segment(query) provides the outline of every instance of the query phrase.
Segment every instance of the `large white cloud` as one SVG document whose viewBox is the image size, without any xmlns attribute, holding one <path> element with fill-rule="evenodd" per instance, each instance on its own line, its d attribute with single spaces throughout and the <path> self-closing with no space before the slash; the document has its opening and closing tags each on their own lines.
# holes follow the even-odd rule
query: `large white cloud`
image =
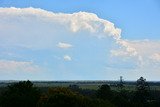
<svg viewBox="0 0 160 107">
<path fill-rule="evenodd" d="M 59 42 L 57 38 L 61 38 L 58 36 L 62 36 L 66 35 L 66 32 L 69 32 L 68 36 L 77 32 L 82 32 L 87 31 L 85 32 L 95 33 L 97 37 L 107 37 L 111 36 L 115 39 L 119 39 L 120 38 L 121 30 L 115 27 L 114 24 L 106 20 L 102 19 L 100 19 L 97 15 L 93 13 L 81 12 L 71 14 L 59 13 L 55 13 L 47 11 L 41 9 L 29 8 L 17 8 L 11 7 L 13 8 L 0 8 L 0 18 L 1 16 L 0 23 L 0 34 L 1 39 L 0 41 L 5 45 L 19 45 L 34 48 L 45 48 L 52 47 L 56 40 Z"/>
<path fill-rule="evenodd" d="M 61 13 L 56 13 L 47 11 L 42 9 L 32 8 L 33 7 L 27 8 L 16 8 L 13 7 L 9 8 L 0 8 L 0 39 L 1 45 L 17 45 L 29 47 L 40 47 L 40 48 L 44 47 L 44 48 L 53 46 L 56 42 L 55 42 L 59 36 L 65 35 L 67 31 L 68 32 L 72 33 L 86 31 L 93 33 L 98 37 L 109 37 L 109 36 L 113 37 L 116 41 L 116 43 L 120 45 L 122 49 L 119 51 L 112 50 L 112 53 L 116 55 L 121 54 L 125 54 L 131 56 L 135 56 L 139 54 L 145 54 L 148 49 L 156 50 L 156 48 L 159 53 L 159 48 L 160 42 L 152 41 L 133 41 L 125 40 L 121 39 L 121 29 L 115 27 L 114 24 L 106 20 L 100 18 L 95 14 L 93 13 L 81 12 L 69 14 Z M 73 46 L 71 44 L 63 43 L 59 42 L 58 47 L 68 48 Z M 60 34 L 56 34 L 59 33 L 60 31 Z"/>
<path fill-rule="evenodd" d="M 61 13 L 55 13 L 43 10 L 44 9 L 38 9 L 30 7 L 31 8 L 17 8 L 11 7 L 13 8 L 0 8 L 0 18 L 1 16 L 0 25 L 0 32 L 1 38 L 0 42 L 4 45 L 16 45 L 31 48 L 53 48 L 54 45 L 55 47 L 55 43 L 59 42 L 58 47 L 65 48 L 71 47 L 71 45 L 65 45 L 60 42 L 58 38 L 61 38 L 61 36 L 76 35 L 75 33 L 84 32 L 88 32 L 93 33 L 93 35 L 99 37 L 97 38 L 108 37 L 112 37 L 116 42 L 119 45 L 124 49 L 117 52 L 114 50 L 110 51 L 117 56 L 118 54 L 131 56 L 135 56 L 138 54 L 136 48 L 128 41 L 121 39 L 121 29 L 115 27 L 114 24 L 106 20 L 100 18 L 95 14 L 93 13 L 81 12 L 69 14 Z"/>
<path fill-rule="evenodd" d="M 69 43 L 65 43 L 61 42 L 61 38 L 70 38 L 70 35 L 78 35 L 80 32 L 83 36 L 83 32 L 87 32 L 99 38 L 106 37 L 110 37 L 116 40 L 120 39 L 121 31 L 120 29 L 115 27 L 114 24 L 106 20 L 99 18 L 95 13 L 79 12 L 70 14 L 62 13 L 57 13 L 46 11 L 42 9 L 38 9 L 30 7 L 31 8 L 16 8 L 12 7 L 10 8 L 0 8 L 0 39 L 1 45 L 8 46 L 18 46 L 25 47 L 33 49 L 44 49 L 48 48 L 52 49 L 55 45 L 63 49 L 67 49 L 73 46 Z M 64 59 L 70 60 L 72 59 L 68 57 L 64 57 Z M 58 41 L 58 46 L 57 44 Z"/>
<path fill-rule="evenodd" d="M 115 27 L 114 24 L 106 20 L 100 18 L 95 14 L 93 13 L 81 12 L 70 14 L 49 12 L 41 9 L 29 8 L 17 8 L 11 7 L 13 8 L 0 8 L 0 18 L 1 16 L 0 24 L 1 38 L 1 42 L 6 45 L 18 45 L 25 46 L 31 48 L 44 48 L 53 47 L 54 43 L 58 41 L 59 42 L 57 38 L 61 38 L 59 37 L 62 36 L 66 35 L 66 32 L 69 32 L 68 35 L 74 35 L 74 33 L 83 32 L 87 31 L 88 32 L 92 33 L 99 38 L 106 37 L 111 37 L 116 40 L 116 43 L 125 48 L 125 51 L 130 55 L 135 55 L 137 54 L 134 48 L 128 45 L 128 44 L 125 40 L 121 39 L 121 29 Z"/>
</svg>

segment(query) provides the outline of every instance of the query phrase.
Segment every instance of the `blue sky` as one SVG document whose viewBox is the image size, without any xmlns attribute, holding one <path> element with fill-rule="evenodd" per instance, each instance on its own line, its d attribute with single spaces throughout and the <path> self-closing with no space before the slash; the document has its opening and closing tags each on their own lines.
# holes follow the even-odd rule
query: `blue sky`
<svg viewBox="0 0 160 107">
<path fill-rule="evenodd" d="M 1 41 L 0 50 L 0 79 L 21 79 L 44 80 L 116 80 L 122 75 L 127 80 L 135 80 L 141 76 L 143 76 L 149 80 L 158 80 L 160 75 L 160 29 L 160 13 L 159 15 L 160 7 L 160 2 L 157 0 L 136 0 L 132 1 L 124 0 L 119 1 L 117 0 L 93 0 L 60 0 L 56 1 L 46 0 L 16 0 L 12 1 L 8 0 L 0 0 L 0 17 L 1 15 L 0 24 L 0 43 Z"/>
</svg>

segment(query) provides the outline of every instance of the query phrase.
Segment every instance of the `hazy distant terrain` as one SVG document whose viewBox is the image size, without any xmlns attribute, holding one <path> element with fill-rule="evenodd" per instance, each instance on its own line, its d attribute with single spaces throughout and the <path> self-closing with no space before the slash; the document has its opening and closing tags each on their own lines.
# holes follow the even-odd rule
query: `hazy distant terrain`
<svg viewBox="0 0 160 107">
<path fill-rule="evenodd" d="M 69 85 L 78 85 L 80 88 L 85 89 L 90 89 L 97 90 L 102 84 L 106 84 L 110 85 L 111 89 L 114 90 L 118 90 L 117 83 L 118 85 L 119 81 L 111 81 L 103 80 L 99 81 L 101 80 L 97 81 L 99 80 L 95 81 L 91 80 L 89 81 L 81 80 L 83 81 L 78 80 L 80 81 L 32 81 L 34 85 L 34 86 L 39 87 L 69 87 Z M 123 88 L 126 90 L 135 90 L 136 85 L 136 81 L 125 81 L 124 84 L 125 87 Z M 148 82 L 150 86 L 150 89 L 153 90 L 160 90 L 160 82 L 158 81 L 152 81 Z M 12 81 L 0 81 L 0 87 L 6 87 L 7 85 L 11 85 L 13 83 L 20 82 L 18 81 L 14 81 L 10 80 Z"/>
</svg>

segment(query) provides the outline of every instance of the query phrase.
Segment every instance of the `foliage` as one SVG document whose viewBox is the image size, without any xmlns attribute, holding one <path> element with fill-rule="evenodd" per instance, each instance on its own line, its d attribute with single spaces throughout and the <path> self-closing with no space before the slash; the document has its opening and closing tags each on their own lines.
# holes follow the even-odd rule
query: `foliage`
<svg viewBox="0 0 160 107">
<path fill-rule="evenodd" d="M 34 88 L 32 83 L 29 81 L 25 81 L 17 83 L 16 83 L 12 85 L 10 85 L 8 86 L 6 91 L 3 93 L 2 94 L 0 100 L 0 106 L 3 107 L 14 107 L 12 106 L 17 107 L 35 107 L 37 103 L 37 102 L 39 99 L 40 95 L 39 91 L 35 88 Z"/>
<path fill-rule="evenodd" d="M 39 107 L 113 107 L 113 106 L 110 102 L 106 101 L 107 102 L 100 100 L 93 100 L 87 97 L 83 96 L 78 93 L 74 92 L 67 88 L 58 87 L 56 88 L 49 89 L 49 90 L 45 98 L 43 97 L 41 98 L 39 103 Z"/>
<path fill-rule="evenodd" d="M 160 103 L 160 92 L 158 91 L 153 91 L 155 92 L 150 91 L 149 85 L 143 77 L 141 77 L 137 80 L 136 91 L 130 90 L 124 90 L 125 88 L 121 91 L 111 90 L 110 86 L 106 84 L 99 86 L 98 90 L 85 89 L 81 89 L 79 86 L 75 85 L 70 86 L 65 88 L 65 87 L 53 87 L 48 89 L 48 87 L 46 88 L 38 88 L 42 90 L 40 91 L 35 87 L 33 85 L 30 81 L 26 81 L 20 82 L 10 85 L 4 89 L 3 89 L 1 94 L 0 95 L 0 107 L 159 107 Z"/>
<path fill-rule="evenodd" d="M 144 103 L 148 101 L 149 99 L 150 101 L 150 91 L 149 84 L 145 81 L 147 80 L 142 77 L 140 77 L 137 81 L 136 90 L 135 94 L 134 98 L 135 96 L 134 100 L 139 102 Z"/>
<path fill-rule="evenodd" d="M 112 95 L 112 93 L 109 85 L 105 84 L 103 85 L 101 85 L 98 90 L 97 93 L 97 97 L 104 100 L 109 99 L 107 100 L 111 99 Z"/>
</svg>

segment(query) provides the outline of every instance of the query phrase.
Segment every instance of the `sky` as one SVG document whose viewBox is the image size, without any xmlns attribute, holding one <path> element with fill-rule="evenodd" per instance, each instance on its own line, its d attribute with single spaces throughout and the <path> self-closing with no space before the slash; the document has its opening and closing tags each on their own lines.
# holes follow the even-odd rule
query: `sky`
<svg viewBox="0 0 160 107">
<path fill-rule="evenodd" d="M 120 1 L 116 0 L 66 0 L 15 0 L 1 0 L 0 3 L 0 80 L 78 80 L 118 80 L 120 76 L 123 76 L 124 80 L 135 80 L 142 76 L 148 80 L 153 81 L 159 81 L 160 71 L 160 4 L 159 0 L 133 0 L 135 1 L 123 0 Z"/>
</svg>

